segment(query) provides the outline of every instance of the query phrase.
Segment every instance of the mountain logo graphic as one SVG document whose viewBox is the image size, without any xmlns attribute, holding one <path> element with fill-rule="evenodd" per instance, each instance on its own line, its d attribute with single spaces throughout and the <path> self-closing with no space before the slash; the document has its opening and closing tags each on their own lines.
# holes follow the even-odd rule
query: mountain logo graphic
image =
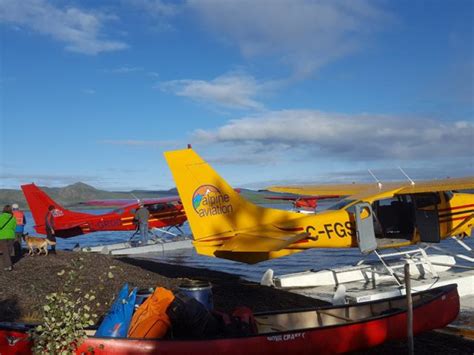
<svg viewBox="0 0 474 355">
<path fill-rule="evenodd" d="M 212 216 L 216 215 L 227 214 L 233 212 L 232 206 L 230 202 L 230 198 L 228 194 L 224 194 L 216 187 L 212 185 L 201 185 L 194 191 L 192 199 L 192 204 L 195 211 L 200 217 Z"/>
</svg>

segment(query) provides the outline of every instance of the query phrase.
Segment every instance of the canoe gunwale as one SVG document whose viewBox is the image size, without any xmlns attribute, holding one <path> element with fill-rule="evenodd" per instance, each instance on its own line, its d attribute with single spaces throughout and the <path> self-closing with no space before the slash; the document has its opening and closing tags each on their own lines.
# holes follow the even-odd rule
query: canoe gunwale
<svg viewBox="0 0 474 355">
<path fill-rule="evenodd" d="M 291 333 L 312 332 L 320 330 L 325 330 L 338 327 L 363 324 L 385 318 L 395 317 L 400 314 L 406 313 L 406 309 L 398 308 L 388 312 L 356 320 L 349 320 L 335 324 L 325 325 L 313 327 L 291 329 L 245 335 L 219 336 L 198 339 L 194 338 L 174 338 L 170 339 L 158 338 L 139 338 L 117 337 L 116 338 L 104 337 L 88 336 L 88 339 L 115 340 L 155 341 L 166 342 L 173 342 L 180 341 L 189 342 L 229 339 L 239 339 L 243 338 L 277 336 Z M 403 295 L 394 298 L 363 302 L 362 303 L 341 305 L 336 307 L 330 305 L 326 306 L 297 309 L 293 309 L 282 311 L 259 312 L 254 314 L 255 318 L 267 316 L 271 316 L 292 314 L 296 313 L 317 312 L 332 310 L 342 310 L 352 308 L 356 308 L 388 302 L 394 302 L 407 298 Z M 456 283 L 436 288 L 415 293 L 412 296 L 425 295 L 413 307 L 414 311 L 453 292 L 458 292 Z M 0 330 L 24 332 L 34 328 L 37 324 L 0 322 Z M 98 327 L 92 327 L 87 330 L 96 330 Z M 331 317 L 336 315 L 329 314 Z"/>
</svg>

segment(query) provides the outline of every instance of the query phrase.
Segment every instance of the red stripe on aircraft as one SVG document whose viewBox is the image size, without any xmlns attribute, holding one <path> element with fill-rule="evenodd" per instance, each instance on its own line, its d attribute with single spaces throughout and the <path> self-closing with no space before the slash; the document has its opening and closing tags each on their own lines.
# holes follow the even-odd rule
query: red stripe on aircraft
<svg viewBox="0 0 474 355">
<path fill-rule="evenodd" d="M 456 210 L 458 209 L 474 207 L 474 204 L 471 204 L 467 205 L 460 206 L 449 208 L 443 209 L 439 209 L 438 212 L 444 212 L 452 210 Z"/>
<path fill-rule="evenodd" d="M 295 243 L 295 244 L 300 243 L 308 243 L 309 241 L 309 239 L 303 239 L 301 240 L 300 240 L 296 242 Z"/>
<path fill-rule="evenodd" d="M 303 231 L 304 229 L 304 227 L 296 227 L 286 228 L 275 226 L 277 228 L 283 231 L 288 231 L 292 232 L 299 231 Z"/>
<path fill-rule="evenodd" d="M 439 223 L 445 223 L 458 220 L 464 220 L 470 217 L 471 216 L 463 216 L 465 217 L 461 217 L 450 219 L 445 220 L 441 221 L 440 219 Z"/>
</svg>

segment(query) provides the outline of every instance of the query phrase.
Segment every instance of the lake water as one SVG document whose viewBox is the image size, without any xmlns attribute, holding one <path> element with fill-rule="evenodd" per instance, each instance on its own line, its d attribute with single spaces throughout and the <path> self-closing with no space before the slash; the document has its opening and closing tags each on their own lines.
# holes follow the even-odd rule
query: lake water
<svg viewBox="0 0 474 355">
<path fill-rule="evenodd" d="M 264 272 L 269 268 L 273 269 L 277 275 L 314 269 L 319 270 L 331 267 L 355 264 L 362 258 L 358 249 L 312 249 L 304 252 L 281 258 L 271 260 L 252 265 L 221 259 L 198 255 L 194 249 L 187 249 L 171 251 L 164 253 L 142 254 L 143 257 L 167 263 L 216 270 L 238 275 L 248 280 L 259 281 Z M 71 249 L 78 243 L 82 247 L 116 243 L 128 241 L 131 236 L 132 232 L 97 232 L 67 239 L 57 238 L 57 249 Z M 453 241 L 444 241 L 440 245 L 453 252 L 461 252 L 466 251 Z M 34 223 L 30 212 L 26 212 L 27 222 L 25 231 L 32 235 L 36 234 L 33 228 Z M 86 210 L 82 211 L 97 214 L 106 213 L 107 210 Z M 474 248 L 473 238 L 468 238 L 465 243 Z M 183 226 L 185 233 L 190 233 L 187 223 Z M 273 205 L 271 207 L 282 208 L 286 205 Z M 369 256 L 367 260 L 373 260 L 374 256 Z M 324 208 L 324 203 L 319 208 Z"/>
</svg>

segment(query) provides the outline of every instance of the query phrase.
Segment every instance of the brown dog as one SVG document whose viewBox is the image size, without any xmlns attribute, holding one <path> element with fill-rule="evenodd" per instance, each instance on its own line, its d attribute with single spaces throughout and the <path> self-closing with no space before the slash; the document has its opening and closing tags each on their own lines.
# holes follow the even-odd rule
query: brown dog
<svg viewBox="0 0 474 355">
<path fill-rule="evenodd" d="M 24 240 L 27 245 L 29 249 L 28 255 L 34 256 L 36 248 L 38 250 L 37 254 L 40 255 L 43 250 L 45 255 L 48 255 L 48 245 L 55 245 L 56 243 L 49 240 L 45 238 L 34 237 L 28 236 L 24 236 Z"/>
</svg>

